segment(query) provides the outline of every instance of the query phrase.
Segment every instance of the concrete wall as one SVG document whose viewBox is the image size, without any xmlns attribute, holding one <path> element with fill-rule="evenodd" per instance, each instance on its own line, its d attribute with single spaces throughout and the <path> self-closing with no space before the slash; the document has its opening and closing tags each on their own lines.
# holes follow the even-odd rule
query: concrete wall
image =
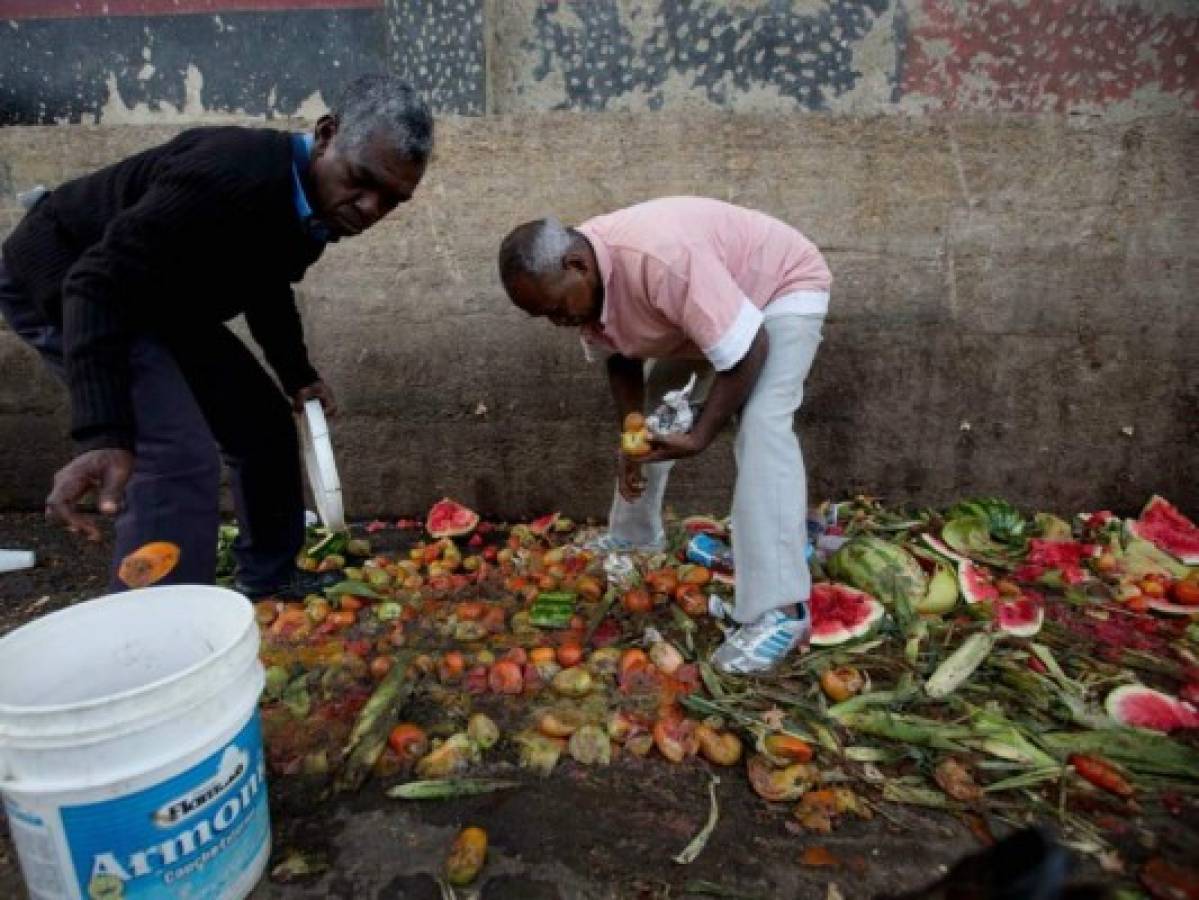
<svg viewBox="0 0 1199 900">
<path fill-rule="evenodd" d="M 191 121 L 310 118 L 349 75 L 386 67 L 412 76 L 444 112 L 436 160 L 415 200 L 366 236 L 332 248 L 301 288 L 313 358 L 345 402 L 335 433 L 351 515 L 416 511 L 448 493 L 493 514 L 518 515 L 560 507 L 577 515 L 605 513 L 615 429 L 601 372 L 585 364 L 571 335 L 527 320 L 506 304 L 494 274 L 494 246 L 512 224 L 552 210 L 573 221 L 657 194 L 701 193 L 764 209 L 796 224 L 825 248 L 836 277 L 834 306 L 800 420 L 814 496 L 868 490 L 928 504 L 975 492 L 1068 509 L 1107 505 L 1130 510 L 1156 490 L 1199 513 L 1199 289 L 1199 55 L 1199 15 L 1193 3 L 1030 0 L 1007 2 L 543 2 L 516 0 L 376 4 L 368 0 L 106 0 L 110 18 L 78 17 L 90 0 L 0 0 L 0 96 L 0 122 L 79 124 L 0 129 L 0 234 L 17 219 L 14 191 L 36 182 L 55 184 L 166 138 Z M 0 335 L 0 508 L 39 506 L 55 466 L 66 458 L 64 394 L 9 332 Z M 706 457 L 680 466 L 673 497 L 686 510 L 720 510 L 729 500 L 733 467 L 727 438 Z M 75 54 L 46 64 L 45 48 L 73 35 Z"/>
</svg>

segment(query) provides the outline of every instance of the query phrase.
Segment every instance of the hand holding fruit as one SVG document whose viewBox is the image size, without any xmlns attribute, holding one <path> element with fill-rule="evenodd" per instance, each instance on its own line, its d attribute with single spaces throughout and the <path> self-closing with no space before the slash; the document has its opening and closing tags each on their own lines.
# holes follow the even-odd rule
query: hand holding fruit
<svg viewBox="0 0 1199 900">
<path fill-rule="evenodd" d="M 624 419 L 621 438 L 621 451 L 625 456 L 635 459 L 648 455 L 651 451 L 651 435 L 646 425 L 644 416 L 638 412 L 630 412 Z"/>
<path fill-rule="evenodd" d="M 670 434 L 654 434 L 649 431 L 644 417 L 639 412 L 631 412 L 625 417 L 621 438 L 621 490 L 626 499 L 631 499 L 625 489 L 626 477 L 631 477 L 629 462 L 637 462 L 636 470 L 639 475 L 640 463 L 665 461 L 683 459 L 696 455 L 706 449 L 708 442 L 701 437 L 698 431 Z M 644 484 L 635 490 L 630 482 L 630 489 L 636 498 L 644 489 Z"/>
</svg>

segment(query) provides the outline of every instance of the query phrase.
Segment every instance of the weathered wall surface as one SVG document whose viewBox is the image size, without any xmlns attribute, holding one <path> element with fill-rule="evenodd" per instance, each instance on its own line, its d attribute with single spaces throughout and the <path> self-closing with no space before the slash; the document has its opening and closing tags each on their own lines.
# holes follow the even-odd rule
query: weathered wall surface
<svg viewBox="0 0 1199 900">
<path fill-rule="evenodd" d="M 869 489 L 929 503 L 976 491 L 1075 509 L 1103 503 L 1132 508 L 1155 490 L 1199 507 L 1199 319 L 1194 304 L 1199 281 L 1198 119 L 1165 119 L 1129 124 L 1072 124 L 1054 119 L 958 118 L 951 121 L 744 114 L 561 114 L 446 121 L 436 162 L 413 203 L 363 237 L 332 248 L 303 284 L 303 308 L 315 360 L 345 402 L 335 433 L 352 513 L 413 511 L 447 492 L 496 513 L 517 514 L 562 506 L 579 515 L 604 513 L 615 430 L 601 373 L 586 364 L 570 334 L 526 319 L 503 300 L 492 262 L 497 240 L 513 223 L 553 210 L 571 221 L 655 194 L 705 193 L 768 210 L 800 226 L 824 247 L 836 276 L 833 311 L 800 419 L 814 495 Z M 64 459 L 62 394 L 10 334 L 0 334 L 0 505 L 37 504 L 55 464 Z M 61 179 L 169 136 L 170 128 L 0 129 L 0 154 L 14 183 Z M 685 507 L 719 509 L 728 499 L 732 468 L 727 439 L 707 457 L 679 466 L 675 497 Z"/>
<path fill-rule="evenodd" d="M 350 78 L 386 67 L 409 78 L 443 112 L 470 115 L 554 109 L 651 110 L 713 106 L 740 111 L 910 112 L 999 110 L 1121 116 L 1199 110 L 1199 9 L 1193 0 L 747 0 L 729 3 L 710 0 L 0 0 L 0 124 L 123 123 L 229 116 L 309 116 L 320 112 Z"/>
<path fill-rule="evenodd" d="M 1199 512 L 1199 248 L 1199 7 L 1191 0 L 416 0 L 0 0 L 0 124 L 37 127 L 0 128 L 0 236 L 17 220 L 15 192 L 37 182 L 55 184 L 166 138 L 191 122 L 274 120 L 280 127 L 306 127 L 354 75 L 384 69 L 410 78 L 443 114 L 436 160 L 415 201 L 366 236 L 332 248 L 301 288 L 314 359 L 345 402 L 336 434 L 351 513 L 413 512 L 447 492 L 494 514 L 521 515 L 561 506 L 578 515 L 605 513 L 614 430 L 601 372 L 585 364 L 571 335 L 529 322 L 507 306 L 493 272 L 496 242 L 515 223 L 552 210 L 572 221 L 655 195 L 697 192 L 764 209 L 797 224 L 825 248 L 836 278 L 833 312 L 800 419 L 815 496 L 869 490 L 926 503 L 983 491 L 1073 509 L 1104 503 L 1131 509 L 1156 490 Z M 66 458 L 64 393 L 0 325 L 0 508 L 39 505 L 54 468 Z M 705 458 L 679 466 L 674 498 L 687 509 L 720 509 L 729 499 L 733 468 L 727 438 Z"/>
</svg>

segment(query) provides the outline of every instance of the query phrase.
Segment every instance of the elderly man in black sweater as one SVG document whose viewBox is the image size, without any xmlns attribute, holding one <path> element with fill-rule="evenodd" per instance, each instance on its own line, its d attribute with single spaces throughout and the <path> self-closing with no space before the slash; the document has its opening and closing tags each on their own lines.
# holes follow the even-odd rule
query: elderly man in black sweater
<svg viewBox="0 0 1199 900">
<path fill-rule="evenodd" d="M 295 424 L 291 410 L 267 373 L 224 323 L 241 313 L 294 408 L 318 397 L 328 413 L 336 412 L 333 394 L 310 363 L 292 288 L 329 242 L 361 233 L 414 194 L 432 150 L 433 124 L 428 107 L 407 84 L 387 76 L 367 76 L 352 83 L 332 114 L 320 118 L 312 135 L 236 127 L 198 128 L 88 176 L 66 183 L 41 198 L 4 243 L 0 269 L 0 313 L 66 383 L 70 394 L 71 433 L 80 453 L 57 473 L 46 504 L 48 515 L 95 540 L 99 529 L 76 505 L 94 491 L 102 513 L 117 514 L 115 561 L 150 540 L 173 541 L 183 552 L 170 581 L 208 584 L 214 579 L 221 455 L 229 468 L 241 531 L 236 550 L 239 588 L 252 597 L 295 590 L 294 558 L 303 540 L 303 505 Z"/>
</svg>

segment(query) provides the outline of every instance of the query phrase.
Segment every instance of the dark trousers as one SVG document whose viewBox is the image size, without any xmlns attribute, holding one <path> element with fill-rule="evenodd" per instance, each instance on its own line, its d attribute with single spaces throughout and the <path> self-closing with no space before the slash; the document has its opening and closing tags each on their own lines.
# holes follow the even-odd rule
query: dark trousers
<svg viewBox="0 0 1199 900">
<path fill-rule="evenodd" d="M 167 540 L 182 548 L 179 564 L 163 583 L 212 583 L 215 577 L 221 457 L 228 466 L 240 533 L 234 548 L 240 585 L 249 590 L 265 591 L 286 583 L 294 569 L 294 558 L 303 543 L 303 501 L 296 430 L 289 404 L 247 347 L 222 324 L 189 331 L 184 341 L 139 335 L 130 347 L 130 378 L 135 420 L 135 466 L 116 525 L 112 590 L 124 588 L 115 577 L 116 564 L 130 552 L 150 541 Z M 17 335 L 36 350 L 55 373 L 65 378 L 62 331 L 51 323 L 19 291 L 0 264 L 0 312 Z"/>
</svg>

